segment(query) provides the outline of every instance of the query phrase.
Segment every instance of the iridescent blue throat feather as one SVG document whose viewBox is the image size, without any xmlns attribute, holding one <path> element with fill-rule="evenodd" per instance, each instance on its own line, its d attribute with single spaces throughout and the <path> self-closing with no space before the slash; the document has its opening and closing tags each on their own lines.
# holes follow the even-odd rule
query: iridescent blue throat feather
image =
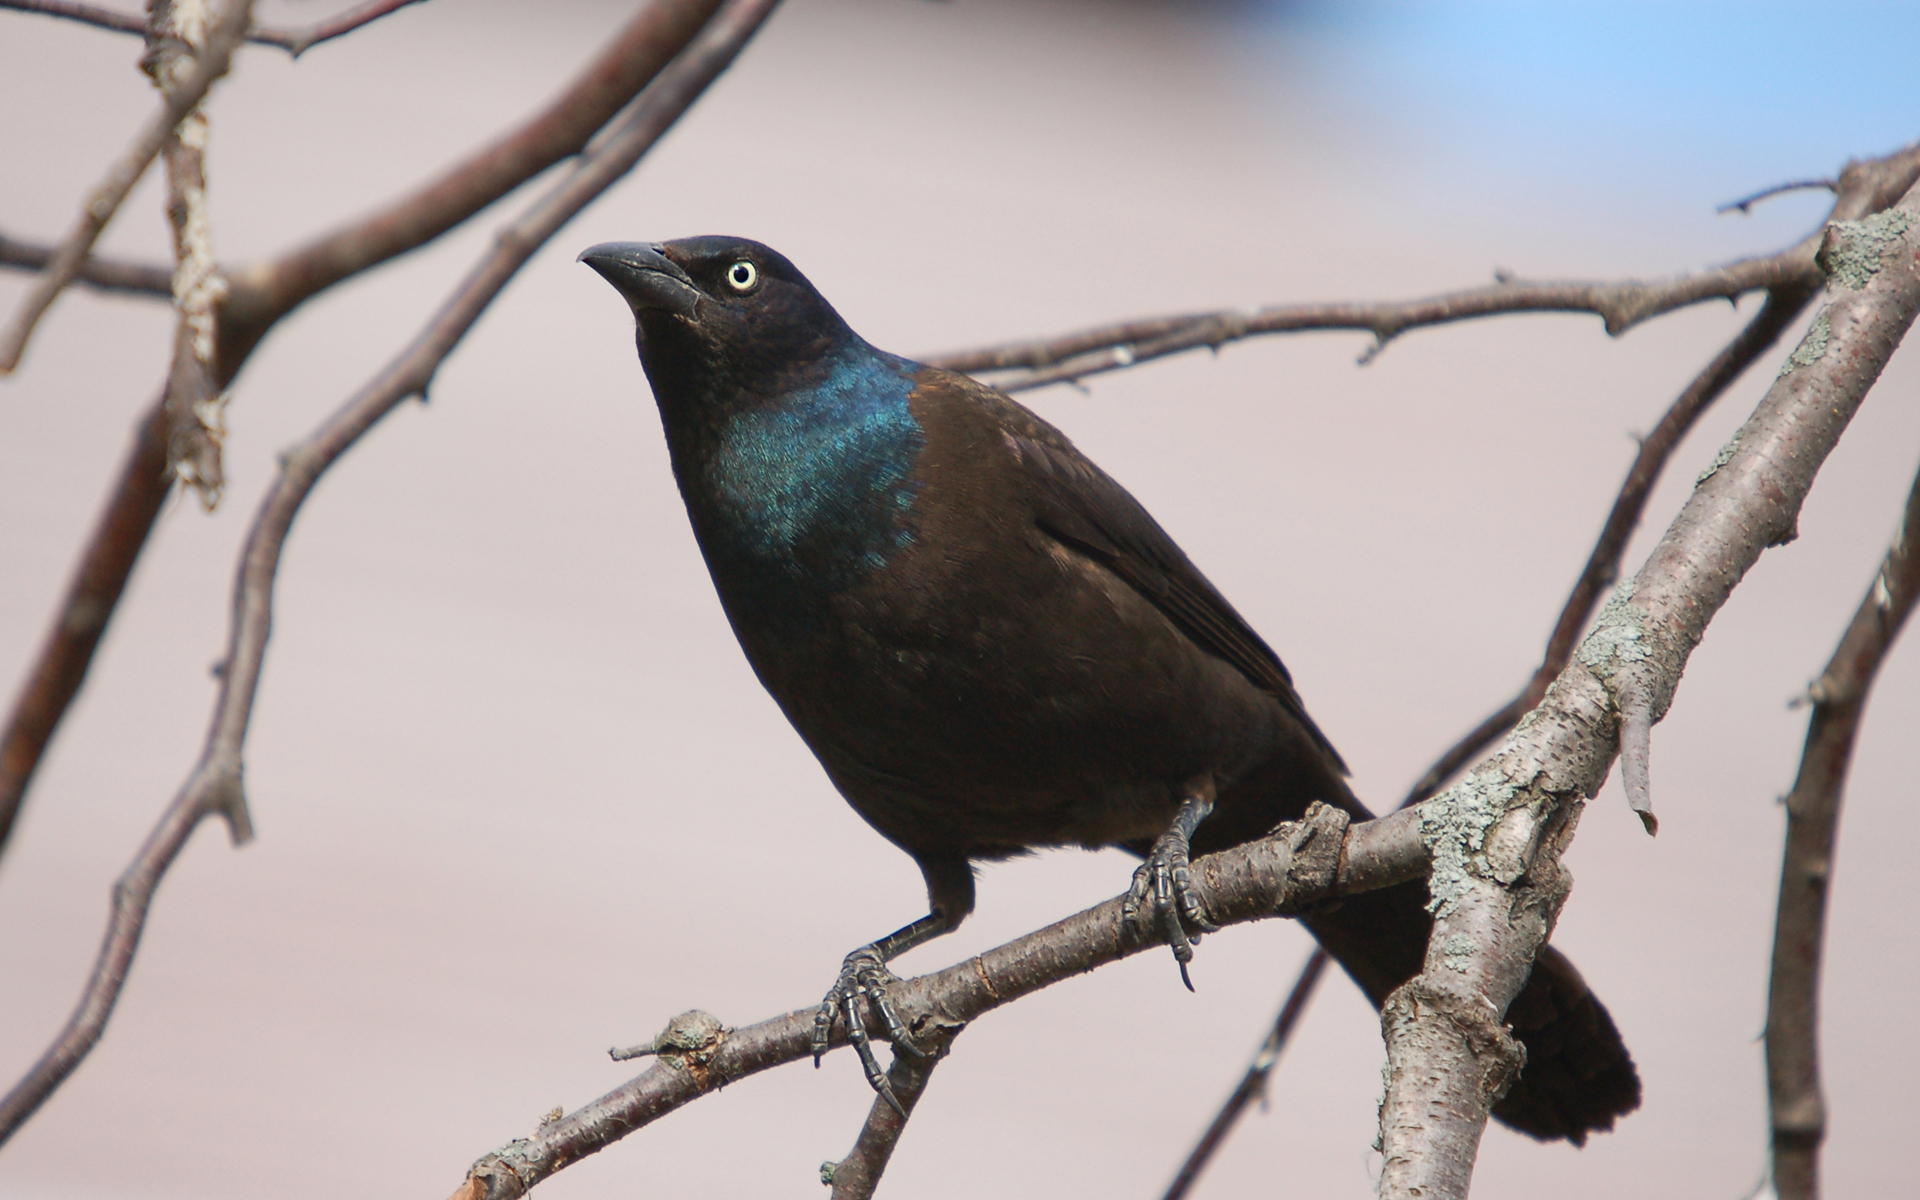
<svg viewBox="0 0 1920 1200">
<path fill-rule="evenodd" d="M 891 555 L 914 539 L 909 515 L 919 488 L 909 475 L 925 439 L 909 405 L 915 365 L 858 343 L 836 358 L 824 382 L 783 395 L 776 406 L 742 412 L 730 419 L 721 434 L 712 480 L 728 547 L 745 553 L 755 574 L 774 571 L 816 589 L 838 590 L 886 564 Z"/>
</svg>

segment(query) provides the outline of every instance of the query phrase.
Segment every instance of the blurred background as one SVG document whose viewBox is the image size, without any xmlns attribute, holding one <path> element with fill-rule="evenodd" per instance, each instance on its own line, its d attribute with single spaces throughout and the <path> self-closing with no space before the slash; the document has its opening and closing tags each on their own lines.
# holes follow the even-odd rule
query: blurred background
<svg viewBox="0 0 1920 1200">
<path fill-rule="evenodd" d="M 0 1156 L 0 1198 L 445 1196 L 475 1157 L 632 1075 L 603 1056 L 696 1005 L 740 1025 L 813 1002 L 847 950 L 923 912 L 919 872 L 847 809 L 746 668 L 713 596 L 672 483 L 624 305 L 573 255 L 595 241 L 741 233 L 784 250 L 870 341 L 908 355 L 1195 307 L 1418 296 L 1492 278 L 1657 275 L 1791 245 L 1825 215 L 1824 193 L 1785 195 L 1742 218 L 1715 205 L 1920 138 L 1919 10 L 1908 4 L 1097 3 L 1092 0 L 793 0 L 650 158 L 539 254 L 442 369 L 429 406 L 404 406 L 322 482 L 291 535 L 247 765 L 258 842 L 237 853 L 209 822 L 166 880 L 120 1007 L 99 1049 Z M 1644 430 L 1756 306 L 1682 311 L 1610 341 L 1593 317 L 1515 317 L 1408 334 L 1362 369 L 1360 335 L 1268 338 L 1028 397 L 1136 494 L 1289 663 L 1311 708 L 1381 806 L 1526 679 Z M 1787 704 L 1821 669 L 1877 566 L 1920 453 L 1920 368 L 1898 356 L 1818 481 L 1791 546 L 1768 553 L 1715 622 L 1652 746 L 1661 838 L 1647 839 L 1610 781 L 1569 856 L 1578 883 L 1555 936 L 1609 1005 L 1643 1070 L 1645 1107 L 1582 1151 L 1488 1130 L 1477 1194 L 1746 1196 L 1762 1184 L 1767 1140 L 1761 1034 L 1783 811 L 1807 717 Z M 109 887 L 200 753 L 238 544 L 282 449 L 322 419 L 405 343 L 521 199 L 440 242 L 319 298 L 273 332 L 236 384 L 225 505 L 211 517 L 176 496 L 40 775 L 0 870 L 0 1078 L 16 1079 L 66 1019 L 99 944 Z M 931 1087 L 888 1173 L 887 1194 L 1156 1197 L 1255 1050 L 1310 941 L 1280 920 L 1207 939 L 1189 996 L 1163 953 L 1066 983 L 977 1022 Z M 293 62 L 250 48 L 211 102 L 214 244 L 229 264 L 270 256 L 401 192 L 547 101 L 633 6 L 432 0 Z M 1913 1026 L 1920 648 L 1898 648 L 1864 722 L 1833 883 L 1823 1025 L 1833 1195 L 1897 1193 L 1920 1044 Z M 139 414 L 162 380 L 173 324 L 165 305 L 74 291 L 60 301 L 0 396 L 0 684 L 10 704 Z M 817 1195 L 816 1164 L 845 1155 L 872 1097 L 850 1055 L 736 1084 L 542 1184 L 545 1197 Z M 50 242 L 155 103 L 133 37 L 0 12 L 0 230 Z M 1218 1158 L 1198 1195 L 1370 1196 L 1381 1051 L 1374 1013 L 1339 977 L 1324 985 L 1269 1094 Z M 933 970 L 1121 891 L 1131 859 L 1061 851 L 984 868 L 976 917 L 899 966 Z M 1631 571 L 1764 388 L 1790 341 L 1725 397 L 1678 454 L 1625 561 Z M 156 171 L 108 230 L 105 251 L 161 260 L 168 247 Z M 275 0 L 262 19 L 304 25 L 335 5 Z M 26 277 L 0 274 L 0 308 L 16 305 Z"/>
</svg>

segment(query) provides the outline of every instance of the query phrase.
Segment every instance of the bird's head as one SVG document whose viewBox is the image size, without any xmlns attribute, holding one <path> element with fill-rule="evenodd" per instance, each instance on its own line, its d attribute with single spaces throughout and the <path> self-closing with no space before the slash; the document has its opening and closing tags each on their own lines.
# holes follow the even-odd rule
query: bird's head
<svg viewBox="0 0 1920 1200">
<path fill-rule="evenodd" d="M 641 358 L 658 399 L 666 404 L 750 405 L 818 379 L 845 352 L 865 345 L 786 257 L 755 241 L 732 237 L 706 236 L 659 243 L 602 243 L 578 256 L 617 289 L 635 312 Z"/>
</svg>

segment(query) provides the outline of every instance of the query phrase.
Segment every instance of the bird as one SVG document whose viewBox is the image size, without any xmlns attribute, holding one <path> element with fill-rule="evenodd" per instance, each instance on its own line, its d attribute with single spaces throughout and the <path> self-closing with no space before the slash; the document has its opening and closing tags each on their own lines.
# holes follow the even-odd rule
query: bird
<svg viewBox="0 0 1920 1200">
<path fill-rule="evenodd" d="M 600 243 L 578 256 L 626 299 L 681 497 L 720 602 L 751 667 L 852 809 L 921 867 L 928 914 L 847 954 L 812 1028 L 816 1067 L 840 1019 L 874 1090 L 899 1107 L 866 1035 L 863 1003 L 901 1053 L 918 1052 L 888 999 L 889 960 L 958 927 L 975 905 L 974 865 L 1052 846 L 1121 847 L 1143 859 L 1128 886 L 1125 913 L 1170 943 L 1184 981 L 1195 941 L 1214 928 L 1191 884 L 1190 857 L 1256 840 L 1318 800 L 1369 820 L 1340 755 L 1306 710 L 1286 666 L 1138 502 L 1051 425 L 1000 390 L 878 349 L 861 338 L 787 257 L 749 238 L 706 236 L 662 242 Z M 1493 1114 L 1523 1134 L 1578 1143 L 1639 1105 L 1639 1074 L 1609 1014 L 1569 961 L 1549 945 L 1508 1014 L 1527 1064 Z M 1430 925 L 1424 880 L 1358 895 L 1306 914 L 1304 922 L 1375 1004 L 1422 969 Z"/>
</svg>

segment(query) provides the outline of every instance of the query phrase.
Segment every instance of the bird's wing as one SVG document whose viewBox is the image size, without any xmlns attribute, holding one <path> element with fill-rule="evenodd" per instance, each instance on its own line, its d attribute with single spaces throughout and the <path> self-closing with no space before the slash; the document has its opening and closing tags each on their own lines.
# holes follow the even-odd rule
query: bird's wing
<svg viewBox="0 0 1920 1200">
<path fill-rule="evenodd" d="M 1160 610 L 1194 642 L 1235 667 L 1252 682 L 1271 693 L 1345 774 L 1345 763 L 1306 712 L 1285 666 L 1275 653 L 1201 573 L 1135 498 L 1075 449 L 1065 437 L 1011 401 L 1003 401 L 1028 419 L 1003 422 L 1002 433 L 1031 481 L 1038 525 L 1058 541 L 1105 567 Z"/>
</svg>

